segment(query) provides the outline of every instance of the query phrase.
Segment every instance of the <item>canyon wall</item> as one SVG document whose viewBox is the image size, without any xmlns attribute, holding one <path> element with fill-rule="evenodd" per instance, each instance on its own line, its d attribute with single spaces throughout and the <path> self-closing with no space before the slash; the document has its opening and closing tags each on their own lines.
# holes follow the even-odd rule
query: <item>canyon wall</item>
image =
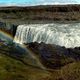
<svg viewBox="0 0 80 80">
<path fill-rule="evenodd" d="M 52 21 L 79 21 L 80 19 L 80 5 L 47 5 L 43 6 L 34 6 L 20 7 L 14 7 L 16 6 L 10 7 L 0 7 L 0 21 L 13 22 L 17 23 L 22 22 L 23 22 L 23 23 L 28 21 L 31 22 L 28 20 L 34 20 L 32 21 L 37 20 L 47 21 L 45 20 L 49 21 L 51 20 Z"/>
</svg>

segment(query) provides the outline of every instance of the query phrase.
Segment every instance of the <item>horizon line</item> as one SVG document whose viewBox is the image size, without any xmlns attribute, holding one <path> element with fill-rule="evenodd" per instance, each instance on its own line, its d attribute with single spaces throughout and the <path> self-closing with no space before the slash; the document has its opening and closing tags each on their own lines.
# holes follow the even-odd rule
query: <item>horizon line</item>
<svg viewBox="0 0 80 80">
<path fill-rule="evenodd" d="M 29 4 L 25 3 L 21 4 L 15 3 L 5 3 L 7 4 L 0 3 L 0 7 L 5 7 L 12 6 L 16 6 L 20 7 L 18 6 L 22 7 L 33 6 L 40 6 L 53 5 L 80 5 L 80 3 L 55 3 L 47 4 L 49 3 L 41 4 Z"/>
</svg>

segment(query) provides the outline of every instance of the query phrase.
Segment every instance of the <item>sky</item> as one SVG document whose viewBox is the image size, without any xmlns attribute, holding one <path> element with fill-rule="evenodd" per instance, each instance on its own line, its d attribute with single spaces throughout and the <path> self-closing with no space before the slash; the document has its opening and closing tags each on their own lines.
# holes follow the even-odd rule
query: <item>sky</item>
<svg viewBox="0 0 80 80">
<path fill-rule="evenodd" d="M 25 6 L 38 5 L 47 5 L 48 3 L 48 5 L 52 4 L 50 5 L 55 4 L 80 4 L 80 0 L 0 0 L 0 6 L 13 6 L 18 5 L 22 6 L 20 5 Z"/>
</svg>

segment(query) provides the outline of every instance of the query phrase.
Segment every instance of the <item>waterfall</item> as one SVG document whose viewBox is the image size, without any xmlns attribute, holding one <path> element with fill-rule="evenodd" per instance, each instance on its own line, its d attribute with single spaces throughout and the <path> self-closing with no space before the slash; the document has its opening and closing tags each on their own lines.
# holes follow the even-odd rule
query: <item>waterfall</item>
<svg viewBox="0 0 80 80">
<path fill-rule="evenodd" d="M 80 46 L 80 23 L 76 23 L 64 24 L 54 23 L 50 23 L 48 24 L 28 24 L 20 25 L 17 27 L 17 31 L 15 36 L 14 41 L 21 44 L 25 43 L 36 42 L 40 42 L 38 43 L 43 42 L 51 44 L 54 44 L 67 47 L 76 47 Z"/>
</svg>

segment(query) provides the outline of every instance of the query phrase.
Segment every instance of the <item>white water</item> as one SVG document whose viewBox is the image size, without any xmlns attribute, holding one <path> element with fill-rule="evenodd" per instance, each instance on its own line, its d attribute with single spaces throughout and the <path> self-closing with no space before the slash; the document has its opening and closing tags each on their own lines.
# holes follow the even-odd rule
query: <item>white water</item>
<svg viewBox="0 0 80 80">
<path fill-rule="evenodd" d="M 41 43 L 39 42 L 51 43 L 49 44 L 54 44 L 67 47 L 74 47 L 78 46 L 76 47 L 80 46 L 80 23 L 65 24 L 58 24 L 54 23 L 56 24 L 52 23 L 54 24 L 33 24 L 19 25 L 17 29 L 16 35 L 15 36 L 14 41 L 21 44 L 24 43 L 25 43 L 36 42 L 34 41 Z"/>
</svg>

